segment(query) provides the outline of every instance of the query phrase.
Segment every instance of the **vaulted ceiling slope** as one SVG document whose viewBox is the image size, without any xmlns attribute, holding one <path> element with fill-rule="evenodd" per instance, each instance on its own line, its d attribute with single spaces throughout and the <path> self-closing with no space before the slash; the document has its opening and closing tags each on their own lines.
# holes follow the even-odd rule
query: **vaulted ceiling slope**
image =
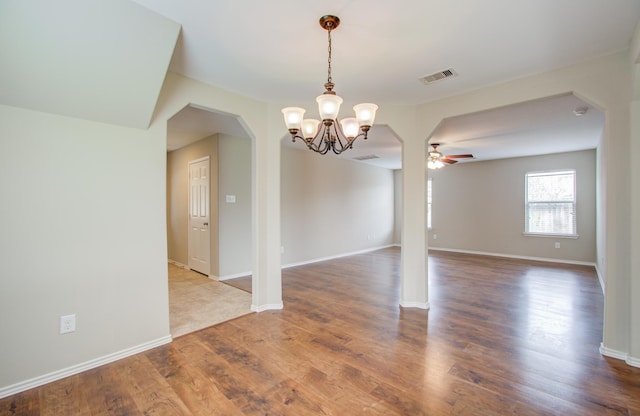
<svg viewBox="0 0 640 416">
<path fill-rule="evenodd" d="M 129 127 L 148 128 L 180 31 L 180 25 L 137 4 L 127 0 L 62 0 L 58 1 L 38 0 L 1 0 L 0 5 L 0 104 Z"/>
</svg>

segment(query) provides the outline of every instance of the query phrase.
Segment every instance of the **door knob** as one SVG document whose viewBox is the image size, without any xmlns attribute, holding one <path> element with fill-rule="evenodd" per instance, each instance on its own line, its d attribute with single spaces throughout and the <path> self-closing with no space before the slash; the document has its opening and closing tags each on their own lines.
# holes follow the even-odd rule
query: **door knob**
<svg viewBox="0 0 640 416">
<path fill-rule="evenodd" d="M 208 222 L 206 222 L 202 225 L 207 226 L 208 226 Z"/>
</svg>

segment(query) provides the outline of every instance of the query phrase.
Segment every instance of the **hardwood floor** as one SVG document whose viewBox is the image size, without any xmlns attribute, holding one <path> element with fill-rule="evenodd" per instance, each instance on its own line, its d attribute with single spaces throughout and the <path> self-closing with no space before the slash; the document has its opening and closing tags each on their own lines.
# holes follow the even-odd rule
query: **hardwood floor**
<svg viewBox="0 0 640 416">
<path fill-rule="evenodd" d="M 640 414 L 640 369 L 600 355 L 598 349 L 602 336 L 603 297 L 593 268 L 438 252 L 430 252 L 430 311 L 399 308 L 399 248 L 390 249 L 283 270 L 284 310 L 247 315 L 176 339 L 173 343 L 0 401 L 0 414 L 47 415 L 136 415 L 140 414 L 181 415 L 361 415 L 486 415 L 511 414 L 534 415 L 587 415 Z M 250 290 L 250 279 L 236 279 L 234 285 Z"/>
</svg>

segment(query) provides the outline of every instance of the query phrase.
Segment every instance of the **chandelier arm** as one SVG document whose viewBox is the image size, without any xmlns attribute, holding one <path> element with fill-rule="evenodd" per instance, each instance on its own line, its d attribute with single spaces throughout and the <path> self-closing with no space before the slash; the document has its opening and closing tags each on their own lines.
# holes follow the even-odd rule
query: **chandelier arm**
<svg viewBox="0 0 640 416">
<path fill-rule="evenodd" d="M 353 149 L 353 143 L 359 138 L 367 139 L 368 129 L 360 129 L 357 135 L 350 139 L 345 135 L 340 123 L 334 122 L 336 125 L 337 136 L 340 143 L 340 148 L 339 152 L 334 151 L 337 155 L 349 149 Z M 344 140 L 344 143 L 341 141 Z"/>
</svg>

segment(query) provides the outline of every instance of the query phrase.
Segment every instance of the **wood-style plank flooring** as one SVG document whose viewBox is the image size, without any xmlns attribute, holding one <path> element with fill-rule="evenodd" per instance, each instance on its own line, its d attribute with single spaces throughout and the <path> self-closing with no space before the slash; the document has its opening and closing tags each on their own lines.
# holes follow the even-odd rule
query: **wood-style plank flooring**
<svg viewBox="0 0 640 416">
<path fill-rule="evenodd" d="M 0 400 L 0 415 L 324 415 L 505 415 L 640 415 L 640 369 L 600 355 L 598 349 L 602 336 L 603 297 L 593 268 L 440 252 L 430 252 L 430 311 L 399 308 L 399 248 L 390 249 L 283 270 L 283 310 L 248 315 L 178 338 L 172 343 L 57 382 Z M 250 279 L 236 279 L 234 285 L 250 289 Z"/>
</svg>

